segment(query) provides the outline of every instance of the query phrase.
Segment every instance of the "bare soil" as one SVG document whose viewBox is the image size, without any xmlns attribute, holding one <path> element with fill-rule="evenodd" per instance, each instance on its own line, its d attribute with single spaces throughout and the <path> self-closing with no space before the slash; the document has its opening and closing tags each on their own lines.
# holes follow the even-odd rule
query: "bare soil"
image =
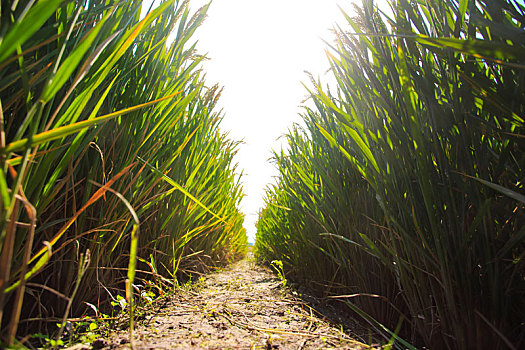
<svg viewBox="0 0 525 350">
<path fill-rule="evenodd" d="M 134 348 L 139 349 L 331 349 L 371 349 L 372 347 L 358 341 L 340 325 L 328 319 L 308 305 L 291 288 L 284 288 L 280 280 L 266 268 L 254 264 L 253 258 L 249 257 L 225 269 L 209 274 L 193 288 L 174 295 L 161 312 L 147 318 L 146 322 L 137 326 L 134 332 Z M 130 349 L 128 333 L 120 333 L 99 344 L 93 344 L 93 348 L 120 349 Z"/>
</svg>

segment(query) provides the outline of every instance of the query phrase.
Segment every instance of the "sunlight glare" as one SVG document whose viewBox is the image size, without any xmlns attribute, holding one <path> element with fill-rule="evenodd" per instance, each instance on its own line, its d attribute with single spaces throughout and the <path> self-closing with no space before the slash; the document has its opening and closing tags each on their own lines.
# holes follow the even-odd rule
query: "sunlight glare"
<svg viewBox="0 0 525 350">
<path fill-rule="evenodd" d="M 241 0 L 214 0 L 208 12 L 208 18 L 194 36 L 198 43 L 197 48 L 200 53 L 206 53 L 210 60 L 204 63 L 207 84 L 211 86 L 218 83 L 225 88 L 218 105 L 225 110 L 222 128 L 233 140 L 243 140 L 236 159 L 239 164 L 239 171 L 244 169 L 243 182 L 246 196 L 241 204 L 241 209 L 246 215 L 245 227 L 251 243 L 255 238 L 255 225 L 258 211 L 264 206 L 263 199 L 265 186 L 273 181 L 272 177 L 277 174 L 268 160 L 272 155 L 271 150 L 284 147 L 284 138 L 280 137 L 295 123 L 300 123 L 301 103 L 308 94 L 302 84 L 311 85 L 305 71 L 311 72 L 317 80 L 319 76 L 323 82 L 329 81 L 325 73 L 329 67 L 325 52 L 327 45 L 324 41 L 332 43 L 334 37 L 330 30 L 338 23 L 342 28 L 347 28 L 346 22 L 338 6 L 351 16 L 353 12 L 352 2 L 347 0 L 271 0 L 263 1 Z M 208 2 L 204 0 L 190 0 L 190 7 L 193 12 Z"/>
</svg>

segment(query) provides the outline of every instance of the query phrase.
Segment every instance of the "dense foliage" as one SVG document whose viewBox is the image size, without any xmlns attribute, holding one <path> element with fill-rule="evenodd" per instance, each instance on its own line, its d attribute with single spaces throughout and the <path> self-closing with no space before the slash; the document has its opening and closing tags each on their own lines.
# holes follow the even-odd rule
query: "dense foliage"
<svg viewBox="0 0 525 350">
<path fill-rule="evenodd" d="M 335 297 L 387 339 L 397 337 L 399 346 L 404 348 L 403 339 L 415 345 L 436 349 L 499 348 L 522 348 L 525 344 L 525 187 L 525 9 L 521 3 L 511 0 L 391 1 L 391 11 L 383 13 L 367 0 L 353 18 L 347 16 L 349 30 L 337 30 L 337 40 L 329 55 L 336 86 L 325 90 L 319 82 L 313 81 L 310 90 L 313 106 L 304 108 L 305 129 L 297 127 L 288 134 L 289 151 L 274 154 L 280 174 L 277 183 L 268 189 L 265 208 L 261 211 L 257 227 L 257 256 L 262 261 L 282 260 L 288 275 L 310 283 L 324 295 Z"/>
<path fill-rule="evenodd" d="M 9 343 L 19 333 L 33 332 L 52 333 L 63 316 L 80 316 L 108 309 L 109 303 L 127 295 L 128 303 L 134 289 L 144 288 L 143 279 L 154 280 L 158 286 L 174 284 L 181 275 L 229 262 L 244 254 L 246 241 L 242 214 L 237 210 L 243 192 L 232 160 L 238 146 L 219 130 L 221 117 L 214 109 L 221 90 L 207 87 L 199 65 L 202 60 L 189 40 L 205 17 L 207 6 L 191 14 L 186 1 L 167 1 L 141 18 L 141 1 L 79 1 L 41 0 L 37 1 L 2 1 L 0 12 L 0 165 L 0 233 L 0 310 L 1 332 Z"/>
</svg>

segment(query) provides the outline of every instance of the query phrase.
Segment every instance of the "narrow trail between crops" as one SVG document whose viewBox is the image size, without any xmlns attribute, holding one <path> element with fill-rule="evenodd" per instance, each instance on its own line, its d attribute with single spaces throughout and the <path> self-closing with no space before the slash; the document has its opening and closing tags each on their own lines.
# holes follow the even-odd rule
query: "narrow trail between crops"
<svg viewBox="0 0 525 350">
<path fill-rule="evenodd" d="M 134 335 L 136 349 L 327 349 L 331 348 L 344 349 L 369 349 L 372 348 L 354 339 L 346 330 L 342 332 L 341 325 L 331 322 L 298 297 L 298 293 L 282 287 L 280 280 L 266 268 L 256 266 L 250 254 L 248 257 L 226 269 L 208 275 L 191 290 L 174 295 L 163 309 L 156 315 L 147 319 L 145 324 L 137 326 Z M 120 345 L 119 335 L 106 344 L 106 348 L 119 349 L 129 348 L 129 344 Z"/>
</svg>

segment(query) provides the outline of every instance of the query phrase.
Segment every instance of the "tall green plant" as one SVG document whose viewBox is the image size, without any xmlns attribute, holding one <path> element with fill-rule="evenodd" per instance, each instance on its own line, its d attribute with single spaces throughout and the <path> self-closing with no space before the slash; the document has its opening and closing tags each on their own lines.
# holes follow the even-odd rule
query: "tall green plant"
<svg viewBox="0 0 525 350">
<path fill-rule="evenodd" d="M 524 172 L 524 108 L 523 51 L 524 7 L 515 1 L 468 1 L 420 2 L 402 0 L 391 3 L 393 15 L 389 18 L 366 0 L 355 18 L 347 17 L 351 32 L 340 30 L 330 58 L 338 89 L 332 94 L 314 82 L 311 94 L 317 109 L 307 117 L 315 120 L 314 114 L 338 123 L 338 131 L 319 121 L 312 134 L 321 133 L 334 149 L 338 149 L 348 162 L 346 166 L 363 180 L 348 179 L 339 171 L 329 171 L 332 177 L 343 178 L 347 187 L 365 181 L 361 188 L 372 192 L 372 201 L 352 197 L 349 204 L 341 202 L 330 221 L 316 216 L 321 223 L 333 221 L 336 228 L 356 211 L 355 216 L 369 218 L 368 226 L 321 232 L 314 228 L 308 236 L 329 237 L 334 241 L 316 248 L 326 252 L 330 248 L 344 252 L 328 264 L 355 277 L 350 284 L 342 283 L 351 297 L 341 298 L 356 312 L 365 312 L 391 329 L 397 324 L 361 302 L 364 297 L 383 300 L 405 324 L 403 336 L 432 348 L 519 348 L 522 344 L 523 295 L 525 291 L 523 258 L 525 227 L 523 176 Z M 260 218 L 260 237 L 268 247 L 278 240 L 262 223 L 277 219 L 266 211 Z M 374 267 L 369 281 L 360 279 L 359 267 L 364 256 Z M 392 294 L 377 287 L 383 278 L 392 282 Z M 286 226 L 297 213 L 285 211 L 286 219 L 275 224 Z M 291 230 L 286 252 L 292 252 L 295 232 Z M 320 279 L 321 274 L 309 274 L 312 279 Z M 307 163 L 301 161 L 296 166 L 302 169 Z M 306 205 L 308 212 L 318 210 Z M 278 193 L 288 192 L 284 186 Z"/>
<path fill-rule="evenodd" d="M 128 295 L 139 285 L 133 280 L 162 276 L 177 279 L 184 273 L 231 261 L 245 252 L 246 237 L 238 207 L 243 194 L 233 162 L 237 144 L 227 139 L 219 129 L 221 116 L 213 110 L 221 91 L 216 87 L 207 87 L 199 67 L 202 60 L 189 40 L 205 17 L 208 5 L 191 14 L 187 1 L 167 1 L 141 18 L 141 1 L 116 2 L 92 1 L 79 2 L 46 0 L 34 3 L 16 2 L 2 3 L 0 36 L 0 149 L 2 169 L 0 173 L 1 221 L 0 315 L 2 333 L 11 342 L 21 317 L 19 335 L 30 330 L 49 334 L 49 320 L 62 316 L 67 307 L 73 316 L 87 313 L 86 301 L 103 311 L 118 294 L 124 294 L 124 278 L 129 278 Z M 91 252 L 91 261 L 75 294 L 75 301 L 70 307 L 64 297 L 72 294 L 77 282 L 78 256 L 87 250 Z M 40 317 L 41 322 L 23 321 Z M 140 222 L 140 234 L 134 228 Z M 16 295 L 16 306 L 10 307 Z"/>
</svg>

